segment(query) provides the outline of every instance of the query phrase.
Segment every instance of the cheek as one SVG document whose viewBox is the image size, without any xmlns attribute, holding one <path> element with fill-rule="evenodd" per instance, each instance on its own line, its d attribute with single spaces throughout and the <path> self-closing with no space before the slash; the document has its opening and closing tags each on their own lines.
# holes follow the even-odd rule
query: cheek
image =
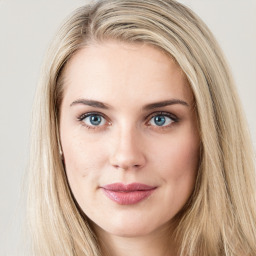
<svg viewBox="0 0 256 256">
<path fill-rule="evenodd" d="M 168 190 L 167 194 L 172 195 L 172 197 L 177 199 L 176 203 L 178 203 L 182 206 L 186 201 L 190 195 L 194 187 L 196 177 L 198 168 L 199 160 L 199 144 L 198 140 L 196 136 L 188 136 L 178 137 L 178 136 L 174 139 L 169 141 L 168 145 L 165 145 L 165 150 L 158 150 L 158 154 L 159 164 L 161 164 L 161 168 L 159 168 L 159 174 L 166 185 Z"/>
<path fill-rule="evenodd" d="M 72 132 L 65 129 L 62 130 L 61 137 L 61 142 L 65 160 L 66 168 L 72 170 L 79 171 L 81 175 L 85 175 L 88 169 L 96 168 L 94 166 L 100 164 L 104 154 L 103 150 L 102 142 L 95 140 L 95 138 L 92 142 L 91 136 L 86 136 L 86 132 L 83 131 L 84 127 L 73 128 Z"/>
<path fill-rule="evenodd" d="M 177 177 L 184 172 L 189 172 L 192 170 L 197 169 L 199 157 L 199 144 L 195 137 L 184 137 L 182 138 L 176 138 L 172 140 L 168 140 L 168 143 L 164 142 L 164 145 L 160 146 L 158 150 L 155 153 L 164 170 L 166 170 L 167 174 L 173 175 L 177 174 Z"/>
<path fill-rule="evenodd" d="M 90 186 L 93 190 L 97 188 L 98 182 L 100 175 L 100 171 L 102 168 L 105 153 L 99 148 L 99 144 L 95 143 L 88 142 L 84 136 L 78 135 L 75 132 L 72 134 L 63 131 L 63 135 L 61 139 L 66 171 L 69 184 L 74 195 L 78 202 L 80 203 L 82 199 L 82 195 L 84 195 L 89 192 L 85 189 Z"/>
<path fill-rule="evenodd" d="M 173 143 L 172 147 L 164 154 L 162 159 L 163 167 L 160 174 L 165 185 L 165 198 L 164 200 L 169 207 L 168 209 L 172 217 L 176 215 L 184 206 L 188 200 L 192 193 L 195 185 L 196 175 L 197 177 L 199 151 L 197 146 L 187 143 L 187 141 L 182 141 L 180 140 L 177 144 Z"/>
</svg>

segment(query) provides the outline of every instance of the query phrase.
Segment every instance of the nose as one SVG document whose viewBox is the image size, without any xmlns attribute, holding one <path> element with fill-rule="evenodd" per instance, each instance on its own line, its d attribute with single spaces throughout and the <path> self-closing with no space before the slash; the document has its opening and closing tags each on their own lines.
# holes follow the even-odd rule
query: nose
<svg viewBox="0 0 256 256">
<path fill-rule="evenodd" d="M 117 132 L 117 134 L 112 142 L 112 153 L 110 156 L 110 164 L 117 169 L 130 170 L 136 170 L 140 169 L 145 166 L 146 162 L 146 158 L 144 152 L 145 148 L 144 146 L 142 137 L 136 129 L 124 129 L 121 131 Z"/>
</svg>

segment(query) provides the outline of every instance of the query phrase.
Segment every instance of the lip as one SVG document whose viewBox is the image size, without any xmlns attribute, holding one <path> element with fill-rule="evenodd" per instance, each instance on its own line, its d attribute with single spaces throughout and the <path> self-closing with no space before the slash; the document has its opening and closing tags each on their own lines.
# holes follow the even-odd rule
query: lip
<svg viewBox="0 0 256 256">
<path fill-rule="evenodd" d="M 150 186 L 145 184 L 137 183 L 126 184 L 120 183 L 112 183 L 114 184 L 109 184 L 101 187 L 101 188 L 106 196 L 113 201 L 121 205 L 129 205 L 136 204 L 143 200 L 147 198 L 153 193 L 156 188 L 155 186 Z"/>
</svg>

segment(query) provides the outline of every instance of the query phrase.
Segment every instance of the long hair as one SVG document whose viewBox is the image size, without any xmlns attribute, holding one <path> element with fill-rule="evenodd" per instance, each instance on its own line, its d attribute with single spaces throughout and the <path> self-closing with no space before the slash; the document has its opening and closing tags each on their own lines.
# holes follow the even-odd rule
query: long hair
<svg viewBox="0 0 256 256">
<path fill-rule="evenodd" d="M 101 256 L 99 244 L 88 219 L 76 203 L 68 184 L 60 153 L 58 124 L 59 120 L 59 110 L 63 95 L 63 83 L 62 74 L 66 64 L 78 50 L 95 41 L 100 43 L 108 39 L 134 43 L 141 42 L 155 46 L 169 54 L 182 69 L 188 80 L 194 95 L 200 132 L 201 144 L 200 166 L 194 190 L 184 209 L 176 216 L 177 224 L 175 232 L 175 239 L 180 248 L 179 255 L 195 256 L 240 255 L 256 255 L 256 191 L 254 161 L 254 154 L 244 114 L 228 67 L 221 51 L 213 35 L 199 17 L 186 7 L 173 0 L 102 0 L 89 4 L 78 9 L 67 19 L 57 34 L 49 50 L 42 73 L 35 100 L 32 134 L 28 199 L 28 212 L 33 241 L 34 255 L 72 255 Z"/>
</svg>

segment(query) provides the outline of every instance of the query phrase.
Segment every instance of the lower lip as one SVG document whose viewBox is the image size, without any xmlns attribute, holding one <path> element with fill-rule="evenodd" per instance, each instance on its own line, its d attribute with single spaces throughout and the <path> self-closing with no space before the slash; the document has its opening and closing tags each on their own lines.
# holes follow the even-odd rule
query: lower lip
<svg viewBox="0 0 256 256">
<path fill-rule="evenodd" d="M 130 205 L 138 203 L 143 200 L 144 200 L 147 198 L 153 193 L 155 189 L 147 190 L 129 191 L 127 192 L 113 191 L 105 189 L 103 189 L 104 192 L 107 197 L 113 201 L 119 204 L 124 205 Z"/>
</svg>

